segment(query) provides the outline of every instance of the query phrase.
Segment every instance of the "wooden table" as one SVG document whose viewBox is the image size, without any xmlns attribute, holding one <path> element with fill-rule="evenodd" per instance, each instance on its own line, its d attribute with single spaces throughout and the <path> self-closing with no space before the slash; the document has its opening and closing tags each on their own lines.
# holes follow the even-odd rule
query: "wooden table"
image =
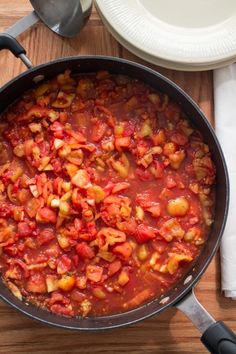
<svg viewBox="0 0 236 354">
<path fill-rule="evenodd" d="M 26 354 L 77 353 L 83 354 L 94 353 L 118 353 L 173 354 L 196 353 L 201 354 L 207 352 L 199 340 L 199 333 L 183 314 L 174 309 L 170 309 L 159 316 L 145 321 L 129 328 L 101 333 L 89 333 L 71 332 L 59 329 L 49 328 L 22 315 L 0 301 L 0 353 L 8 354 L 22 353 Z M 198 103 L 212 124 L 214 123 L 213 112 L 212 72 L 190 73 L 173 71 L 153 66 L 141 60 L 122 47 L 109 33 L 104 27 L 97 13 L 94 9 L 90 20 L 77 38 L 71 39 L 63 39 L 54 34 L 41 23 L 26 32 L 19 37 L 19 41 L 26 49 L 29 57 L 35 65 L 46 62 L 59 57 L 84 54 L 101 54 L 121 57 L 133 60 L 154 68 L 170 78 L 188 92 L 191 97 Z M 197 296 L 202 303 L 216 319 L 223 319 L 236 332 L 236 302 L 224 298 L 220 291 L 220 277 L 219 254 L 212 262 L 196 289 Z M 0 0 L 0 32 L 6 29 L 31 10 L 31 6 L 27 0 Z M 10 53 L 3 50 L 0 54 L 0 86 L 26 69 L 23 64 Z"/>
</svg>

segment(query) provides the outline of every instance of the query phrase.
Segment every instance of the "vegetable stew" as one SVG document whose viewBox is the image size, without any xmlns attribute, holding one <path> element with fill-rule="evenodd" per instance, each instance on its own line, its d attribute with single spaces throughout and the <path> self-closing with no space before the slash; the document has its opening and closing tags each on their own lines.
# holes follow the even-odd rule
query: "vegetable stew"
<svg viewBox="0 0 236 354">
<path fill-rule="evenodd" d="M 5 284 L 17 298 L 60 315 L 73 316 L 104 315 L 126 311 L 163 294 L 180 280 L 198 256 L 207 238 L 214 215 L 214 196 L 215 168 L 210 152 L 199 131 L 192 126 L 179 106 L 166 95 L 156 91 L 138 80 L 121 75 L 112 75 L 103 70 L 95 74 L 73 76 L 67 71 L 50 81 L 42 83 L 26 93 L 2 114 L 0 126 L 0 270 Z"/>
</svg>

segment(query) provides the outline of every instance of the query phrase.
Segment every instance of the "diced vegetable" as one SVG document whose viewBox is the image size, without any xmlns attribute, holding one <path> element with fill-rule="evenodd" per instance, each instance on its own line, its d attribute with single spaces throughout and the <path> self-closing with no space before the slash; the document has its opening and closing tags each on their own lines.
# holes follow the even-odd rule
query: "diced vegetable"
<svg viewBox="0 0 236 354">
<path fill-rule="evenodd" d="M 117 183 L 112 189 L 112 193 L 114 194 L 122 191 L 129 188 L 130 187 L 130 183 L 126 182 L 121 182 L 123 183 Z"/>
<path fill-rule="evenodd" d="M 60 200 L 59 205 L 59 215 L 62 217 L 67 217 L 70 213 L 70 204 L 66 201 L 64 201 Z"/>
<path fill-rule="evenodd" d="M 58 284 L 57 282 L 59 288 L 64 291 L 67 292 L 73 289 L 75 285 L 76 281 L 76 279 L 74 275 L 64 275 L 58 280 Z"/>
<path fill-rule="evenodd" d="M 104 191 L 100 186 L 94 185 L 90 187 L 89 187 L 87 191 L 88 198 L 94 199 L 95 203 L 99 203 L 104 199 L 106 195 Z"/>
<path fill-rule="evenodd" d="M 155 238 L 156 236 L 157 231 L 154 229 L 143 224 L 139 224 L 136 230 L 135 239 L 136 237 L 137 242 L 141 244 L 146 242 L 151 239 Z"/>
<path fill-rule="evenodd" d="M 152 216 L 156 218 L 160 216 L 161 214 L 161 207 L 159 203 L 154 203 L 149 207 L 145 209 L 145 210 L 149 212 Z"/>
<path fill-rule="evenodd" d="M 97 287 L 93 289 L 93 295 L 97 298 L 101 300 L 105 299 L 106 298 L 106 294 L 102 288 L 98 287 Z"/>
<path fill-rule="evenodd" d="M 195 245 L 197 240 L 201 239 L 202 235 L 202 230 L 198 227 L 195 226 L 190 228 L 189 229 L 184 236 L 185 241 L 190 242 L 195 241 Z"/>
<path fill-rule="evenodd" d="M 89 300 L 85 299 L 80 305 L 81 311 L 82 311 L 82 315 L 83 317 L 87 316 L 89 312 L 90 312 L 92 308 L 92 304 L 91 303 Z"/>
<path fill-rule="evenodd" d="M 60 91 L 57 96 L 57 99 L 50 105 L 55 108 L 66 108 L 70 107 L 75 96 L 75 94 L 67 94 L 61 91 Z"/>
<path fill-rule="evenodd" d="M 121 158 L 117 160 L 111 159 L 111 164 L 114 170 L 118 173 L 120 177 L 125 178 L 128 176 L 129 172 L 129 168 L 130 164 L 128 159 L 126 155 L 123 152 L 120 157 Z"/>
<path fill-rule="evenodd" d="M 140 292 L 141 293 L 136 294 L 133 298 L 126 303 L 124 304 L 124 308 L 129 308 L 130 306 L 132 307 L 136 307 L 142 303 L 146 300 L 151 297 L 152 293 L 153 292 L 149 289 L 145 289 Z"/>
<path fill-rule="evenodd" d="M 150 121 L 145 121 L 141 128 L 140 133 L 139 132 L 140 137 L 144 137 L 151 136 L 152 134 L 152 129 L 150 125 Z"/>
<path fill-rule="evenodd" d="M 160 145 L 164 144 L 166 140 L 166 136 L 164 130 L 162 129 L 160 130 L 155 134 L 152 135 L 152 141 L 153 141 L 155 145 Z"/>
<path fill-rule="evenodd" d="M 49 243 L 53 240 L 54 240 L 55 236 L 53 229 L 48 228 L 44 228 L 46 229 L 41 230 L 38 236 L 37 237 L 37 241 L 40 246 L 44 244 L 48 244 Z"/>
<path fill-rule="evenodd" d="M 64 249 L 68 248 L 70 245 L 69 239 L 68 237 L 64 235 L 58 234 L 57 237 L 58 242 L 61 248 Z"/>
<path fill-rule="evenodd" d="M 54 146 L 56 150 L 59 149 L 65 144 L 63 140 L 59 139 L 56 138 L 54 141 Z"/>
<path fill-rule="evenodd" d="M 108 274 L 109 276 L 113 276 L 115 274 L 121 269 L 122 265 L 121 261 L 120 260 L 116 260 L 110 264 L 109 265 L 108 270 Z"/>
<path fill-rule="evenodd" d="M 103 272 L 103 268 L 99 266 L 95 265 L 87 265 L 86 270 L 86 275 L 89 280 L 93 282 L 99 282 L 101 280 Z"/>
<path fill-rule="evenodd" d="M 136 219 L 140 220 L 141 222 L 144 218 L 144 211 L 142 207 L 140 206 L 136 206 Z"/>
<path fill-rule="evenodd" d="M 54 275 L 48 275 L 47 274 L 46 279 L 47 292 L 50 292 L 48 293 L 58 290 L 58 280 L 56 276 Z"/>
<path fill-rule="evenodd" d="M 118 151 L 121 151 L 123 147 L 124 148 L 128 148 L 129 147 L 131 142 L 131 138 L 129 137 L 120 137 L 115 139 L 115 146 Z"/>
<path fill-rule="evenodd" d="M 171 256 L 167 264 L 167 269 L 170 274 L 174 274 L 177 270 L 179 266 L 179 263 L 182 261 L 188 262 L 192 261 L 192 258 L 193 257 L 182 254 L 178 254 Z"/>
<path fill-rule="evenodd" d="M 13 283 L 9 281 L 8 280 L 7 285 L 8 287 L 14 296 L 16 296 L 21 302 L 23 299 L 23 297 L 21 292 L 19 288 Z"/>
<path fill-rule="evenodd" d="M 90 187 L 91 185 L 91 184 L 90 180 L 89 175 L 86 170 L 81 169 L 76 172 L 76 174 L 72 177 L 71 181 L 72 183 L 73 184 L 80 188 L 84 188 L 86 189 Z"/>
<path fill-rule="evenodd" d="M 167 210 L 170 215 L 175 217 L 176 216 L 185 216 L 187 213 L 189 209 L 189 204 L 188 200 L 184 197 L 178 197 L 178 198 L 168 201 Z"/>
<path fill-rule="evenodd" d="M 173 142 L 169 142 L 164 145 L 163 154 L 166 156 L 170 156 L 170 155 L 175 153 L 177 149 L 176 144 L 173 143 Z"/>
<path fill-rule="evenodd" d="M 24 148 L 24 144 L 19 144 L 15 146 L 13 150 L 14 154 L 18 157 L 23 157 L 25 154 Z"/>
<path fill-rule="evenodd" d="M 169 155 L 170 163 L 170 164 L 172 168 L 177 170 L 181 165 L 185 157 L 185 152 L 181 150 L 182 151 L 177 151 L 174 153 Z"/>
<path fill-rule="evenodd" d="M 35 293 L 45 293 L 47 292 L 46 281 L 44 275 L 38 272 L 35 272 L 27 281 L 26 285 L 26 289 L 28 292 Z"/>
<path fill-rule="evenodd" d="M 108 262 L 112 262 L 116 257 L 116 255 L 112 252 L 103 250 L 99 250 L 98 254 L 97 252 L 97 257 L 99 257 L 104 260 Z"/>
<path fill-rule="evenodd" d="M 84 259 L 90 259 L 94 258 L 95 254 L 92 248 L 85 242 L 82 242 L 76 245 L 76 251 L 81 258 Z"/>
<path fill-rule="evenodd" d="M 76 286 L 80 289 L 84 289 L 86 288 L 87 278 L 86 276 L 78 276 L 76 279 Z"/>
<path fill-rule="evenodd" d="M 36 220 L 37 222 L 46 223 L 56 223 L 57 219 L 57 217 L 56 213 L 52 210 L 46 207 L 42 207 L 44 208 L 39 209 L 36 215 Z"/>
<path fill-rule="evenodd" d="M 72 262 L 70 258 L 66 255 L 64 255 L 60 258 L 59 259 L 57 263 L 57 273 L 61 275 L 62 274 L 64 274 L 70 271 L 71 270 Z"/>
<path fill-rule="evenodd" d="M 124 242 L 126 240 L 126 236 L 124 232 L 111 228 L 103 228 L 98 232 L 97 237 L 99 249 L 100 248 L 104 250 L 107 250 L 109 246 L 112 246 L 118 243 Z"/>
<path fill-rule="evenodd" d="M 132 248 L 129 243 L 130 242 L 125 242 L 121 244 L 114 247 L 113 250 L 114 254 L 115 254 L 123 260 L 127 261 L 130 257 L 132 253 Z"/>
<path fill-rule="evenodd" d="M 91 137 L 92 141 L 97 142 L 98 142 L 102 139 L 105 134 L 108 127 L 107 126 L 104 122 L 100 121 L 97 121 L 95 125 L 93 126 L 92 131 Z"/>
<path fill-rule="evenodd" d="M 128 283 L 130 279 L 129 278 L 128 272 L 124 270 L 123 269 L 119 275 L 118 280 L 119 285 L 123 287 L 124 286 Z"/>
<path fill-rule="evenodd" d="M 172 241 L 174 239 L 172 238 L 182 239 L 184 236 L 185 232 L 182 228 L 180 224 L 177 219 L 173 218 L 167 220 L 162 226 L 159 231 L 160 235 L 168 242 Z"/>
<path fill-rule="evenodd" d="M 42 131 L 42 127 L 41 123 L 31 123 L 30 125 L 29 123 L 29 128 L 33 134 L 34 133 L 40 132 Z"/>
<path fill-rule="evenodd" d="M 147 259 L 148 255 L 148 251 L 146 245 L 143 244 L 139 247 L 138 252 L 138 259 L 141 261 L 143 261 Z"/>
</svg>

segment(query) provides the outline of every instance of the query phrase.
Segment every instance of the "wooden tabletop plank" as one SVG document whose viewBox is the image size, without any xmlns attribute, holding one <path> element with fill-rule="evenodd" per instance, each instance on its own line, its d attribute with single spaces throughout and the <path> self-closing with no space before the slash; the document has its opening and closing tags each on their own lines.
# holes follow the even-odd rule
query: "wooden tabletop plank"
<svg viewBox="0 0 236 354">
<path fill-rule="evenodd" d="M 175 309 L 170 309 L 159 315 L 128 328 L 99 333 L 71 332 L 43 325 L 17 312 L 9 306 L 0 301 L 0 354 L 7 354 L 23 353 L 28 354 L 60 354 L 64 353 L 97 354 L 114 354 L 118 353 L 135 354 L 143 353 L 152 354 L 185 354 L 194 353 L 203 354 L 207 352 L 199 340 L 199 333 L 183 314 Z M 18 38 L 20 42 L 26 49 L 29 57 L 35 65 L 46 62 L 59 57 L 75 55 L 97 54 L 118 56 L 142 63 L 161 72 L 180 86 L 197 102 L 213 125 L 213 111 L 212 72 L 193 73 L 176 71 L 160 68 L 150 64 L 138 58 L 122 47 L 109 33 L 104 27 L 94 8 L 91 17 L 86 26 L 75 39 L 64 39 L 57 36 L 41 23 L 28 30 Z M 202 303 L 212 314 L 217 320 L 222 319 L 236 331 L 236 303 L 222 296 L 220 290 L 220 276 L 219 255 L 212 262 L 197 287 L 196 292 L 199 299 Z M 4 31 L 20 18 L 30 12 L 32 8 L 28 0 L 0 0 L 0 31 Z M 4 50 L 0 54 L 0 86 L 26 69 L 19 59 L 14 58 L 12 54 Z"/>
</svg>

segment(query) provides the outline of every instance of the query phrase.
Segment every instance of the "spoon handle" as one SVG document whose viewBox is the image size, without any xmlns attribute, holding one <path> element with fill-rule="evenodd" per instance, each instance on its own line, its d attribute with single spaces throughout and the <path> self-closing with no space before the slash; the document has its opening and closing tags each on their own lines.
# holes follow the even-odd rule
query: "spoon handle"
<svg viewBox="0 0 236 354">
<path fill-rule="evenodd" d="M 32 12 L 15 23 L 15 24 L 5 31 L 5 32 L 13 37 L 16 37 L 22 33 L 27 29 L 38 22 L 40 20 L 35 11 L 32 11 Z"/>
</svg>

